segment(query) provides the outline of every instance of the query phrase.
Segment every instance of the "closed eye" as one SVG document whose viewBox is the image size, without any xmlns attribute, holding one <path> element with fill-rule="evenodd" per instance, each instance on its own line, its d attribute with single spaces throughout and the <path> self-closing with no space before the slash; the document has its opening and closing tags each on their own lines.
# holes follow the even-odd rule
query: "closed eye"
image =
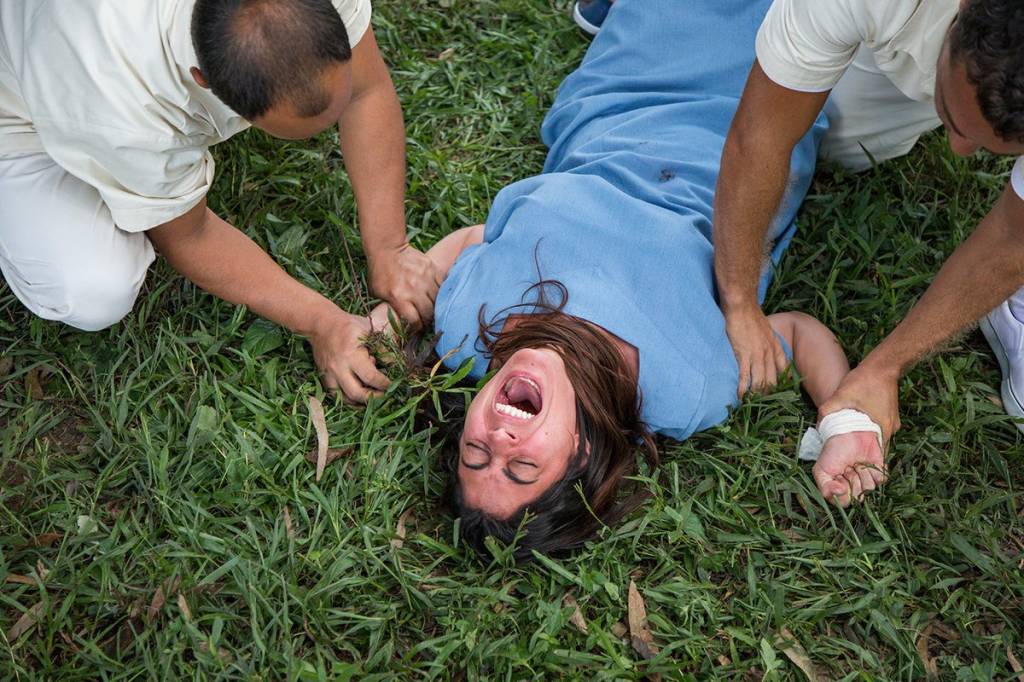
<svg viewBox="0 0 1024 682">
<path fill-rule="evenodd" d="M 536 482 L 536 479 L 532 480 L 527 480 L 520 477 L 515 474 L 509 469 L 505 469 L 504 472 L 507 478 L 520 485 L 528 485 Z M 510 463 L 510 467 L 514 467 L 518 469 L 526 468 L 537 469 L 537 465 L 531 462 L 517 460 Z"/>
<path fill-rule="evenodd" d="M 480 470 L 484 469 L 490 464 L 491 458 L 491 453 L 485 448 L 479 444 L 472 442 L 466 442 L 464 450 L 460 459 L 461 464 L 467 468 L 473 470 Z M 482 460 L 472 462 L 467 460 L 467 457 L 471 457 L 475 460 Z"/>
</svg>

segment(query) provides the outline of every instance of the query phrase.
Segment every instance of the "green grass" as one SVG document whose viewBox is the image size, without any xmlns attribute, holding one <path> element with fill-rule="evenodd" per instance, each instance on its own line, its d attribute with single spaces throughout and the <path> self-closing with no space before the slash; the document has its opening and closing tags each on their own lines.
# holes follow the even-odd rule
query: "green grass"
<svg viewBox="0 0 1024 682">
<path fill-rule="evenodd" d="M 916 679 L 927 672 L 917 646 L 927 628 L 928 657 L 944 680 L 1013 679 L 1008 647 L 1024 660 L 1024 473 L 1021 437 L 997 404 L 999 371 L 980 334 L 968 334 L 944 355 L 922 363 L 901 384 L 904 427 L 895 440 L 891 481 L 866 504 L 844 512 L 824 505 L 794 453 L 794 439 L 815 413 L 794 385 L 744 405 L 727 424 L 680 444 L 666 444 L 652 498 L 638 513 L 572 558 L 516 568 L 503 559 L 483 566 L 459 542 L 443 503 L 444 475 L 434 434 L 415 425 L 411 405 L 423 390 L 404 384 L 364 411 L 325 400 L 332 446 L 354 448 L 317 482 L 306 454 L 314 447 L 307 397 L 321 394 L 308 346 L 240 309 L 212 299 L 159 264 L 132 316 L 109 331 L 88 335 L 30 317 L 5 287 L 0 298 L 0 572 L 45 579 L 0 585 L 0 678 L 7 679 L 422 679 L 634 679 L 660 671 L 666 678 L 803 679 L 784 652 L 778 633 L 790 631 L 821 673 L 837 679 Z M 538 172 L 544 158 L 538 126 L 561 78 L 577 63 L 587 45 L 568 22 L 564 0 L 377 0 L 376 29 L 404 104 L 409 135 L 409 222 L 422 248 L 452 229 L 484 220 L 490 199 L 505 183 Z M 906 158 L 857 177 L 823 168 L 802 213 L 801 229 L 769 298 L 769 309 L 807 309 L 835 328 L 856 361 L 902 316 L 1006 183 L 1006 161 L 955 159 L 935 134 Z M 365 263 L 353 223 L 354 211 L 333 133 L 307 143 L 282 144 L 252 130 L 216 150 L 220 170 L 211 205 L 243 226 L 299 279 L 356 313 L 366 311 Z M 639 586 L 661 654 L 645 662 L 619 636 L 630 578 Z M 39 625 L 12 642 L 2 634 L 38 603 Z M 565 594 L 573 593 L 590 628 L 586 636 L 570 624 Z M 392 547 L 398 519 L 410 509 L 402 548 Z M 28 379 L 43 371 L 41 398 Z M 148 611 L 159 587 L 167 603 Z"/>
</svg>

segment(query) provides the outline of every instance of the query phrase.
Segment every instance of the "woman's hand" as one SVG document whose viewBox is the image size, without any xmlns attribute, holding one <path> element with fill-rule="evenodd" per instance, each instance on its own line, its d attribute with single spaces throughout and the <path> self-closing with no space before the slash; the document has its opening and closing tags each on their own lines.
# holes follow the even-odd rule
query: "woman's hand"
<svg viewBox="0 0 1024 682">
<path fill-rule="evenodd" d="M 823 497 L 827 500 L 836 502 L 840 507 L 847 507 L 853 500 L 862 501 L 864 494 L 883 484 L 887 477 L 884 459 L 875 434 L 871 432 L 852 432 L 829 438 L 818 460 L 813 467 L 813 476 Z"/>
<path fill-rule="evenodd" d="M 321 373 L 325 388 L 332 390 L 341 390 L 347 399 L 354 402 L 365 403 L 370 396 L 378 395 L 388 387 L 390 381 L 377 368 L 374 360 L 363 343 L 365 338 L 371 331 L 370 319 L 354 316 L 336 308 L 336 312 L 320 322 L 309 338 L 313 347 L 315 361 Z"/>
</svg>

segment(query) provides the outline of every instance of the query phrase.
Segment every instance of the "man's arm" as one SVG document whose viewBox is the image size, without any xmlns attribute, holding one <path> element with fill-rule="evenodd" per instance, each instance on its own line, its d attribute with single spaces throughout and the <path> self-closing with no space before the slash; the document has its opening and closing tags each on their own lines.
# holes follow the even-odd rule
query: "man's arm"
<svg viewBox="0 0 1024 682">
<path fill-rule="evenodd" d="M 846 377 L 832 397 L 818 409 L 821 416 L 850 406 L 867 413 L 881 426 L 886 440 L 899 428 L 898 401 L 898 380 L 912 365 L 998 305 L 1024 284 L 1024 202 L 1009 185 L 995 205 L 975 230 L 953 253 L 945 263 L 932 283 L 904 320 Z"/>
<path fill-rule="evenodd" d="M 339 122 L 339 134 L 342 152 L 357 204 L 361 235 L 369 263 L 370 285 L 374 293 L 390 302 L 400 316 L 416 324 L 424 323 L 433 317 L 433 303 L 440 279 L 429 259 L 410 245 L 407 240 L 404 202 L 405 190 L 405 134 L 401 108 L 387 68 L 380 53 L 371 28 L 353 49 L 351 63 L 353 83 L 352 99 Z"/>
<path fill-rule="evenodd" d="M 829 93 L 808 93 L 787 89 L 770 80 L 755 60 L 725 143 L 715 197 L 713 220 L 715 268 L 720 304 L 726 319 L 727 332 L 740 368 L 739 396 L 748 390 L 761 391 L 775 385 L 778 373 L 786 368 L 788 361 L 757 301 L 757 289 L 766 252 L 765 237 L 785 191 L 793 148 L 815 121 Z"/>
<path fill-rule="evenodd" d="M 322 373 L 325 387 L 331 389 L 341 388 L 349 399 L 364 401 L 373 392 L 386 389 L 388 381 L 377 369 L 370 355 L 362 345 L 362 337 L 370 330 L 366 320 L 346 313 L 320 294 L 304 286 L 290 276 L 247 236 L 212 213 L 204 200 L 186 214 L 146 232 L 153 244 L 176 270 L 205 290 L 232 303 L 243 304 L 256 313 L 310 339 L 316 362 Z"/>
</svg>

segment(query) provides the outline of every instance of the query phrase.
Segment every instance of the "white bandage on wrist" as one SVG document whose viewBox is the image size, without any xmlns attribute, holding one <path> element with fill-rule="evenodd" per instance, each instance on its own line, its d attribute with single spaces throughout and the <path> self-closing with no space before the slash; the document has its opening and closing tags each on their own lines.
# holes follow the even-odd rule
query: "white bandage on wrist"
<svg viewBox="0 0 1024 682">
<path fill-rule="evenodd" d="M 805 461 L 817 461 L 827 440 L 835 436 L 855 432 L 871 432 L 876 435 L 880 449 L 882 449 L 882 434 L 880 426 L 871 419 L 866 413 L 853 409 L 844 409 L 831 413 L 823 418 L 817 428 L 812 427 L 807 430 L 799 443 L 798 458 Z"/>
</svg>

